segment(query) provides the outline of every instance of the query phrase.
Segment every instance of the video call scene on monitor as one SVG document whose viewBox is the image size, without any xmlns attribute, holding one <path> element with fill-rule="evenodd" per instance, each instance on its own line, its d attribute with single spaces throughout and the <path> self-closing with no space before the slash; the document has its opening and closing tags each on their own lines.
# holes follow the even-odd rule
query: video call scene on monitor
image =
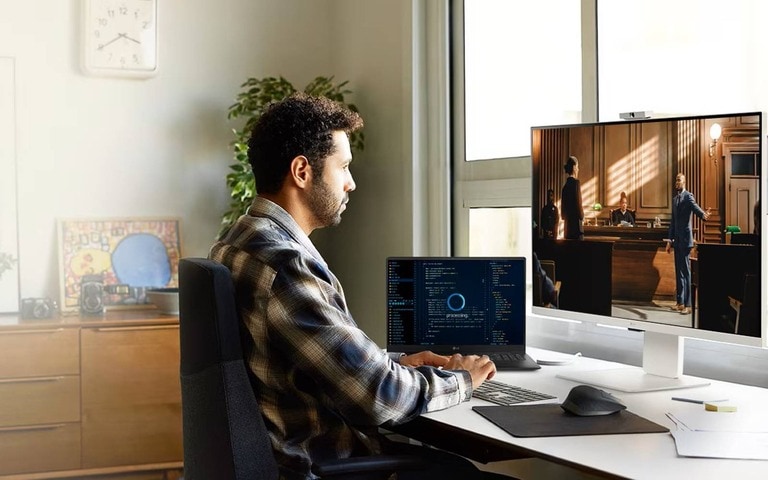
<svg viewBox="0 0 768 480">
<path fill-rule="evenodd" d="M 575 125 L 531 127 L 532 138 L 534 289 L 558 286 L 554 296 L 534 291 L 534 307 L 548 308 L 757 337 L 761 334 L 761 188 L 762 113 L 752 113 L 675 117 Z M 542 276 L 552 277 L 552 283 L 542 281 Z"/>
</svg>

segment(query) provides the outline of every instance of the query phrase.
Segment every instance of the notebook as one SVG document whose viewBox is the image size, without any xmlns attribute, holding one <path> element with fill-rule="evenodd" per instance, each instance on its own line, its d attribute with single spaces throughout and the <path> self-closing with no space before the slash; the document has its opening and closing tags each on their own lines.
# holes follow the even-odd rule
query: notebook
<svg viewBox="0 0 768 480">
<path fill-rule="evenodd" d="M 534 370 L 541 367 L 525 352 L 526 326 L 525 286 L 526 261 L 524 257 L 389 257 L 387 261 L 387 351 L 413 353 L 426 350 L 445 355 L 460 354 L 490 355 L 499 370 Z"/>
</svg>

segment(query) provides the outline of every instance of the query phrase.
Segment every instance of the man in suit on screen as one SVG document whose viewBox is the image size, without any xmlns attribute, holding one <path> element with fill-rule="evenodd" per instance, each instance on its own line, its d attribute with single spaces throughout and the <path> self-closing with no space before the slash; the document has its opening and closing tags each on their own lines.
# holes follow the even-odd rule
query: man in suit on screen
<svg viewBox="0 0 768 480">
<path fill-rule="evenodd" d="M 669 230 L 669 240 L 666 246 L 667 254 L 674 248 L 674 257 L 676 280 L 676 305 L 672 308 L 684 315 L 691 314 L 691 289 L 690 252 L 694 245 L 691 224 L 691 215 L 694 214 L 705 221 L 709 218 L 710 208 L 705 211 L 696 203 L 693 194 L 685 189 L 686 178 L 683 173 L 676 174 L 675 189 L 677 193 L 673 198 L 672 212 Z"/>
</svg>

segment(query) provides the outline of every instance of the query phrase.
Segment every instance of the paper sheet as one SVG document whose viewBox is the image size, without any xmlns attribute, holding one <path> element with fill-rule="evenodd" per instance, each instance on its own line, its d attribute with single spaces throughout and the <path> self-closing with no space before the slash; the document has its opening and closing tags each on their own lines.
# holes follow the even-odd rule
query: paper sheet
<svg viewBox="0 0 768 480">
<path fill-rule="evenodd" d="M 732 432 L 749 432 L 768 433 L 768 415 L 762 412 L 709 412 L 701 408 L 700 410 L 674 411 L 667 414 L 670 419 L 677 424 L 678 429 L 697 431 Z"/>
<path fill-rule="evenodd" d="M 678 455 L 690 457 L 768 460 L 768 433 L 758 432 L 730 432 L 677 430 L 671 432 L 674 438 Z"/>
</svg>

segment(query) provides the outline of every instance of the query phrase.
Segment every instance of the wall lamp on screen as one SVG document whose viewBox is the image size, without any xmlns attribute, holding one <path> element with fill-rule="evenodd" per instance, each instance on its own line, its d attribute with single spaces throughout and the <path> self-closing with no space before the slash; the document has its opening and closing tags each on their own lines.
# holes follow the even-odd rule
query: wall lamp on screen
<svg viewBox="0 0 768 480">
<path fill-rule="evenodd" d="M 722 133 L 722 127 L 717 123 L 713 123 L 710 128 L 710 135 L 711 141 L 709 145 L 709 157 L 712 158 L 714 157 L 715 164 L 717 164 L 717 159 L 715 155 L 716 151 L 717 142 L 720 138 Z"/>
</svg>

